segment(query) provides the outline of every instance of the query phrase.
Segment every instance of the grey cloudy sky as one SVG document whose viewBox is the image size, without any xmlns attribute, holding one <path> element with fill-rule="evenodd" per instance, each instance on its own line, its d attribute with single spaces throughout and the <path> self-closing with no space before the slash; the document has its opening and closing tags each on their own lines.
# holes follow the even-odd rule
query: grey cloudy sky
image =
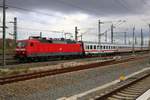
<svg viewBox="0 0 150 100">
<path fill-rule="evenodd" d="M 6 0 L 7 2 L 7 4 L 12 5 L 19 7 L 22 7 L 30 9 L 38 9 L 36 10 L 45 9 L 60 12 L 67 14 L 69 13 L 82 12 L 90 14 L 98 15 L 100 16 L 122 14 L 141 14 L 145 12 L 146 11 L 144 11 L 146 7 L 145 5 L 149 5 L 148 2 L 148 0 Z"/>
<path fill-rule="evenodd" d="M 43 30 L 43 32 L 47 33 L 50 32 L 45 30 L 55 30 L 59 31 L 63 30 L 64 31 L 73 33 L 74 31 L 74 27 L 77 26 L 80 28 L 80 32 L 85 33 L 85 32 L 89 33 L 84 36 L 85 40 L 89 40 L 88 39 L 90 35 L 90 41 L 92 36 L 94 41 L 97 37 L 97 23 L 99 18 L 104 21 L 108 21 L 125 20 L 128 22 L 124 23 L 117 28 L 116 31 L 126 31 L 127 28 L 130 34 L 132 29 L 129 29 L 135 25 L 137 27 L 136 30 L 138 35 L 140 31 L 141 26 L 144 30 L 145 34 L 146 37 L 147 33 L 147 23 L 149 23 L 150 15 L 150 1 L 148 0 L 6 0 L 6 4 L 7 4 L 9 8 L 7 11 L 7 20 L 13 20 L 13 17 L 18 17 L 18 30 L 20 33 L 19 38 L 22 39 L 28 36 L 37 34 L 38 36 L 39 32 Z M 63 34 L 58 33 L 57 35 L 53 32 L 50 34 L 46 34 L 43 36 L 53 36 L 55 35 L 59 37 L 63 35 Z M 104 31 L 110 27 L 110 23 L 102 26 L 102 31 Z M 8 31 L 9 32 L 13 32 L 11 27 Z M 31 30 L 30 28 L 34 28 L 36 30 Z M 93 30 L 89 30 L 89 28 L 94 28 Z M 2 0 L 1 1 L 0 3 L 2 4 Z M 114 24 L 116 24 L 115 21 Z M 10 26 L 12 25 L 7 25 Z"/>
</svg>

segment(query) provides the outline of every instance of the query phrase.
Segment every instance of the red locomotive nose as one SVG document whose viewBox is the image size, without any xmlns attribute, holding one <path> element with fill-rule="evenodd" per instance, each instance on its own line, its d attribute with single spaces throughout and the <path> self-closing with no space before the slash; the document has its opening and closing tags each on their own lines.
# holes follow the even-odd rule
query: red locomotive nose
<svg viewBox="0 0 150 100">
<path fill-rule="evenodd" d="M 26 49 L 24 48 L 17 48 L 16 51 L 16 55 L 22 55 L 26 54 Z"/>
<path fill-rule="evenodd" d="M 19 41 L 17 42 L 16 51 L 16 55 L 15 53 L 16 57 L 25 57 L 26 55 L 26 49 L 27 43 L 24 41 Z"/>
</svg>

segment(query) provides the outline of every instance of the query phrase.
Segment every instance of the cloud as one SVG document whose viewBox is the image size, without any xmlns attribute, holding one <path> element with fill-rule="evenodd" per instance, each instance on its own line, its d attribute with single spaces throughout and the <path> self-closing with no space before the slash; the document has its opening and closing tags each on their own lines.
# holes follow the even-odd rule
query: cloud
<svg viewBox="0 0 150 100">
<path fill-rule="evenodd" d="M 149 2 L 148 1 L 142 0 L 10 0 L 6 2 L 8 3 L 6 4 L 10 5 L 20 7 L 37 10 L 43 9 L 46 10 L 60 12 L 67 14 L 71 13 L 70 14 L 78 12 L 92 14 L 92 15 L 105 16 L 116 15 L 116 14 L 120 15 L 133 14 L 142 14 L 145 9 L 145 5 Z"/>
<path fill-rule="evenodd" d="M 149 16 L 150 14 L 149 10 L 150 6 L 150 2 L 147 0 L 7 0 L 6 4 L 8 5 L 9 9 L 7 9 L 7 21 L 11 20 L 12 21 L 15 16 L 18 18 L 18 32 L 23 35 L 19 35 L 20 39 L 21 39 L 30 35 L 38 35 L 40 31 L 44 30 L 43 31 L 43 33 L 48 34 L 49 32 L 45 30 L 52 30 L 70 32 L 74 35 L 74 28 L 76 25 L 80 29 L 79 33 L 87 33 L 83 35 L 85 40 L 90 40 L 92 36 L 92 41 L 97 41 L 98 27 L 98 20 L 100 19 L 103 21 L 112 21 L 123 20 L 127 20 L 127 22 L 119 26 L 114 30 L 119 32 L 126 31 L 122 29 L 124 29 L 129 28 L 128 32 L 132 34 L 132 27 L 135 25 L 138 32 L 136 33 L 140 32 L 140 28 L 144 26 L 145 33 L 148 34 L 148 29 L 144 21 L 142 20 L 146 21 L 149 20 Z M 110 28 L 111 23 L 107 24 L 102 25 L 102 32 Z M 58 36 L 62 37 L 62 33 L 58 33 L 56 36 L 56 33 L 51 34 L 46 36 L 54 36 L 59 37 Z M 13 32 L 11 27 L 10 29 L 6 30 L 9 32 Z M 28 28 L 32 28 L 37 30 L 32 30 Z M 19 29 L 19 27 L 25 28 L 23 29 Z M 129 33 L 129 37 L 133 36 Z M 116 21 L 112 23 L 116 24 Z M 12 27 L 12 25 L 8 25 L 8 26 Z M 88 30 L 91 28 L 93 30 Z M 104 36 L 102 38 L 104 41 Z"/>
</svg>

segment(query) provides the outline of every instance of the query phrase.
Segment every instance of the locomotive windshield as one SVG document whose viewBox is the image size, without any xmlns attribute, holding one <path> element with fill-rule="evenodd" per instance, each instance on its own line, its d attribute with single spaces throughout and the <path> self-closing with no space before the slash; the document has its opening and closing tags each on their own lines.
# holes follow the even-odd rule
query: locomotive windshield
<svg viewBox="0 0 150 100">
<path fill-rule="evenodd" d="M 25 47 L 26 46 L 26 42 L 18 42 L 17 45 L 17 47 Z"/>
</svg>

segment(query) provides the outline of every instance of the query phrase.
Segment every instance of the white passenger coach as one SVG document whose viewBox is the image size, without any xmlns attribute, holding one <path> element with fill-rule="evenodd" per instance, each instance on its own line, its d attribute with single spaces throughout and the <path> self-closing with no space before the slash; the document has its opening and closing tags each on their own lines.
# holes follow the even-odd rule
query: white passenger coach
<svg viewBox="0 0 150 100">
<path fill-rule="evenodd" d="M 97 54 L 101 53 L 99 54 L 104 53 L 113 53 L 118 52 L 116 53 L 127 52 L 131 52 L 133 50 L 133 46 L 131 43 L 130 45 L 128 44 L 124 45 L 126 44 L 117 44 L 113 43 L 115 44 L 107 43 L 103 43 L 99 44 L 98 42 L 90 42 L 84 41 L 83 44 L 84 42 L 84 46 L 85 54 L 89 55 L 87 54 Z M 138 44 L 139 45 L 135 44 L 137 45 L 134 45 L 134 49 L 135 51 L 139 51 L 148 50 L 148 45 L 142 45 L 142 46 Z"/>
</svg>

